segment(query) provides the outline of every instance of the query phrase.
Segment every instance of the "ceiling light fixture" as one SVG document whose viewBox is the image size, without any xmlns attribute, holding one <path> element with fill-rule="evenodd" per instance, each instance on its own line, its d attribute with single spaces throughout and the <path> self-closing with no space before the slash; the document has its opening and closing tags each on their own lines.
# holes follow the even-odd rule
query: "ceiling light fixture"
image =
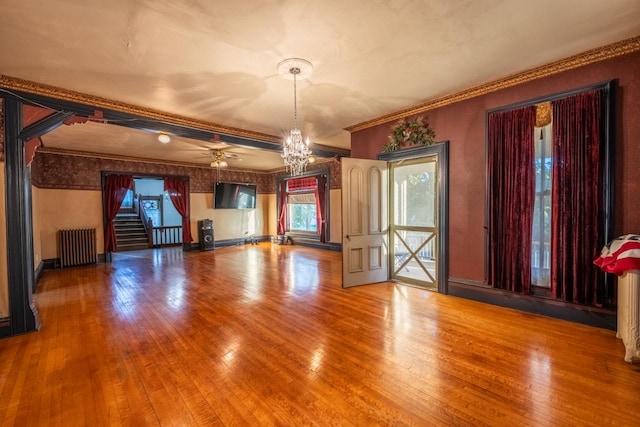
<svg viewBox="0 0 640 427">
<path fill-rule="evenodd" d="M 283 143 L 283 149 L 282 158 L 287 169 L 290 170 L 292 176 L 301 175 L 309 162 L 309 157 L 312 153 L 309 138 L 304 139 L 302 133 L 297 124 L 297 79 L 305 79 L 310 76 L 314 66 L 308 61 L 298 58 L 291 58 L 283 61 L 278 64 L 277 68 L 280 75 L 288 79 L 293 79 L 294 83 L 294 127 L 290 130 L 289 135 Z"/>
<path fill-rule="evenodd" d="M 220 168 L 223 167 L 223 168 L 228 166 L 228 163 L 226 161 L 226 157 L 225 153 L 221 150 L 211 150 L 212 160 L 210 166 L 216 168 L 216 182 L 220 182 Z"/>
<path fill-rule="evenodd" d="M 171 139 L 169 135 L 165 133 L 162 133 L 158 135 L 158 139 L 161 143 L 165 144 L 169 143 Z"/>
<path fill-rule="evenodd" d="M 212 150 L 212 160 L 210 166 L 219 168 L 222 167 L 226 167 L 229 165 L 226 161 L 226 157 L 225 153 L 221 150 Z"/>
</svg>

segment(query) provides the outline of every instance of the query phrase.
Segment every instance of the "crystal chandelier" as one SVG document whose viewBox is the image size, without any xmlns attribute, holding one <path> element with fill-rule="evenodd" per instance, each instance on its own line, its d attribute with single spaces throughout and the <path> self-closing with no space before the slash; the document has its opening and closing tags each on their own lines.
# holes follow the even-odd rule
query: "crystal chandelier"
<svg viewBox="0 0 640 427">
<path fill-rule="evenodd" d="M 291 58 L 283 61 L 278 65 L 278 71 L 281 76 L 289 79 L 293 79 L 294 85 L 294 127 L 290 130 L 289 135 L 283 143 L 283 151 L 282 155 L 286 169 L 290 171 L 292 176 L 297 176 L 302 174 L 310 160 L 311 153 L 309 137 L 303 138 L 302 133 L 297 124 L 297 79 L 304 79 L 311 75 L 313 68 L 311 63 L 303 59 L 295 58 Z"/>
</svg>

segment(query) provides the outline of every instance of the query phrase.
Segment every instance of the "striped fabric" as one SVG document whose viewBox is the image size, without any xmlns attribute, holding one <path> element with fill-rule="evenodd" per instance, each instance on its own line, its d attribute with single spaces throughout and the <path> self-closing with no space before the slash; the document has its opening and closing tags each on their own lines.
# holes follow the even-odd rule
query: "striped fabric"
<svg viewBox="0 0 640 427">
<path fill-rule="evenodd" d="M 593 262 L 604 271 L 620 275 L 627 271 L 636 270 L 640 270 L 640 235 L 629 234 L 619 237 L 613 240 L 603 248 L 599 257 Z"/>
</svg>

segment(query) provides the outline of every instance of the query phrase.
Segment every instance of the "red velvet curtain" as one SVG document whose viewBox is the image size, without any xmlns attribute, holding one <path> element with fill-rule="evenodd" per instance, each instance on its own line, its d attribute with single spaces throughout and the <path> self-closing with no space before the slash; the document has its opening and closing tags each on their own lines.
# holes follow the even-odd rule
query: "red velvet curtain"
<svg viewBox="0 0 640 427">
<path fill-rule="evenodd" d="M 320 175 L 317 178 L 315 194 L 316 200 L 316 206 L 317 228 L 321 243 L 322 242 L 326 242 L 326 176 Z"/>
<path fill-rule="evenodd" d="M 105 226 L 104 245 L 104 250 L 106 254 L 117 249 L 117 244 L 114 224 L 113 222 L 126 195 L 127 191 L 133 188 L 133 176 L 129 175 L 106 175 L 104 185 L 104 202 L 106 222 Z"/>
<path fill-rule="evenodd" d="M 190 230 L 189 205 L 188 200 L 189 194 L 188 181 L 184 179 L 173 177 L 166 177 L 164 180 L 164 190 L 167 191 L 174 206 L 178 212 L 182 217 L 182 230 L 183 244 L 189 244 L 193 241 Z"/>
<path fill-rule="evenodd" d="M 535 177 L 533 164 L 534 154 L 534 129 L 536 120 L 535 105 L 523 108 L 507 111 L 491 113 L 489 117 L 488 140 L 489 144 L 488 158 L 488 174 L 490 182 L 489 195 L 489 233 L 490 237 L 488 283 L 494 287 L 524 294 L 530 293 L 531 279 L 531 244 L 533 213 L 535 192 Z"/>
<path fill-rule="evenodd" d="M 551 288 L 553 297 L 569 302 L 600 306 L 602 302 L 604 283 L 602 274 L 592 262 L 598 255 L 603 244 L 602 177 L 602 165 L 600 153 L 602 135 L 601 120 L 602 98 L 601 92 L 597 90 L 582 93 L 553 102 L 553 153 L 551 258 Z"/>
<path fill-rule="evenodd" d="M 280 189 L 279 212 L 279 216 L 277 230 L 277 235 L 284 235 L 286 231 L 286 222 L 287 200 L 287 182 L 288 181 L 284 180 L 281 182 Z"/>
</svg>

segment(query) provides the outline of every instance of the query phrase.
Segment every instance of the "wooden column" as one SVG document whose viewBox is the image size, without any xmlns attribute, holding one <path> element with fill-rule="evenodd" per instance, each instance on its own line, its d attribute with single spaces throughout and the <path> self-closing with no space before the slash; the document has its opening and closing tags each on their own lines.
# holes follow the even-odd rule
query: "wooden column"
<svg viewBox="0 0 640 427">
<path fill-rule="evenodd" d="M 16 98 L 8 97 L 4 99 L 5 133 L 5 174 L 7 249 L 7 270 L 9 293 L 9 307 L 11 327 L 11 335 L 15 335 L 33 331 L 39 328 L 38 316 L 36 308 L 32 301 L 32 292 L 34 285 L 34 273 L 32 227 L 31 196 L 31 187 L 30 172 L 24 162 L 24 143 L 19 136 L 22 129 L 22 105 Z"/>
</svg>

